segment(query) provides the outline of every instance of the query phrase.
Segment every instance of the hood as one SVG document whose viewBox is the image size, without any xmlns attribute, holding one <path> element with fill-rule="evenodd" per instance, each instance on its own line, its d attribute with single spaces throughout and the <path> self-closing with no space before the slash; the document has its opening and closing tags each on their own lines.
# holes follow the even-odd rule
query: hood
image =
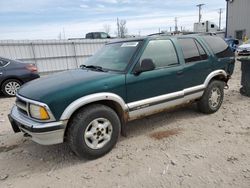
<svg viewBox="0 0 250 188">
<path fill-rule="evenodd" d="M 125 75 L 109 72 L 101 72 L 79 69 L 67 71 L 43 77 L 32 81 L 25 84 L 19 89 L 18 94 L 26 98 L 45 103 L 51 108 L 52 112 L 59 113 L 58 109 L 64 110 L 70 103 L 79 98 L 93 93 L 102 92 L 112 92 L 117 94 L 124 98 L 125 94 Z"/>
<path fill-rule="evenodd" d="M 249 49 L 250 47 L 250 43 L 248 44 L 244 44 L 239 46 L 239 49 Z"/>
</svg>

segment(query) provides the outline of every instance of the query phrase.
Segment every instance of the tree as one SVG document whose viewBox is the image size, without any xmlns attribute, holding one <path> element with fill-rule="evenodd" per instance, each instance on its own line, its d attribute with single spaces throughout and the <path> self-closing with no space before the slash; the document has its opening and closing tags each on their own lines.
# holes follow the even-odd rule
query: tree
<svg viewBox="0 0 250 188">
<path fill-rule="evenodd" d="M 117 37 L 124 38 L 125 38 L 125 37 L 128 32 L 128 30 L 126 26 L 126 20 L 119 20 L 117 17 Z"/>
<path fill-rule="evenodd" d="M 104 24 L 106 25 L 103 25 L 104 30 L 109 36 L 111 31 L 111 26 L 109 24 Z"/>
</svg>

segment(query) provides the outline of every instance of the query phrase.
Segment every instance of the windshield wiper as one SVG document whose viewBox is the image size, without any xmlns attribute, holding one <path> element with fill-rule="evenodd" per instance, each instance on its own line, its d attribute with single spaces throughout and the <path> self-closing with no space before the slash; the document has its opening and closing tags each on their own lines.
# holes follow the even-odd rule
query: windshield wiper
<svg viewBox="0 0 250 188">
<path fill-rule="evenodd" d="M 85 68 L 94 70 L 102 72 L 107 72 L 107 70 L 104 70 L 101 66 L 89 65 L 80 65 L 80 68 Z"/>
</svg>

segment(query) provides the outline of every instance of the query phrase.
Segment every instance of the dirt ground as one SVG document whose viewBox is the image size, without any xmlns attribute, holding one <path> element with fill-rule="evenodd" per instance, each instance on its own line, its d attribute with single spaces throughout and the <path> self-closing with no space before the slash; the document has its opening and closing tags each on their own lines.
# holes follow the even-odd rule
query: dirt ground
<svg viewBox="0 0 250 188">
<path fill-rule="evenodd" d="M 220 187 L 250 188 L 250 98 L 239 95 L 240 81 L 240 69 L 238 63 L 236 70 L 229 84 L 230 88 L 225 91 L 225 97 L 223 105 L 217 113 L 210 115 L 205 115 L 198 112 L 195 105 L 173 111 L 174 112 L 163 113 L 129 123 L 128 138 L 121 137 L 117 145 L 110 153 L 103 157 L 93 161 L 81 160 L 74 156 L 66 144 L 50 146 L 41 146 L 23 137 L 22 133 L 14 134 L 8 121 L 7 116 L 14 102 L 15 98 L 0 98 L 0 187 L 37 187 L 53 188 L 58 187 L 115 187 L 120 188 L 124 187 L 135 188 L 143 187 L 147 188 L 160 187 Z"/>
</svg>

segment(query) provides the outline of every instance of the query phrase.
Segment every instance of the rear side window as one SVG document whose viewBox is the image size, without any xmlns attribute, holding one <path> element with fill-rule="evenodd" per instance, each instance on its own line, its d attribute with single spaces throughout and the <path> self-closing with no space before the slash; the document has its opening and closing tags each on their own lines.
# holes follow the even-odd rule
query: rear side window
<svg viewBox="0 0 250 188">
<path fill-rule="evenodd" d="M 169 40 L 151 40 L 148 44 L 141 57 L 140 61 L 142 61 L 144 59 L 152 59 L 154 63 L 156 68 L 160 68 L 179 64 L 177 55 L 173 43 Z"/>
<path fill-rule="evenodd" d="M 207 55 L 202 47 L 198 42 L 191 38 L 187 38 L 185 39 L 178 39 L 179 42 L 181 46 L 183 52 L 184 58 L 186 63 L 189 63 L 199 61 L 206 59 L 207 59 Z"/>
<path fill-rule="evenodd" d="M 234 53 L 232 51 L 223 39 L 219 37 L 209 36 L 204 36 L 203 38 L 208 45 L 216 56 L 219 58 L 232 57 L 234 56 Z"/>
</svg>

